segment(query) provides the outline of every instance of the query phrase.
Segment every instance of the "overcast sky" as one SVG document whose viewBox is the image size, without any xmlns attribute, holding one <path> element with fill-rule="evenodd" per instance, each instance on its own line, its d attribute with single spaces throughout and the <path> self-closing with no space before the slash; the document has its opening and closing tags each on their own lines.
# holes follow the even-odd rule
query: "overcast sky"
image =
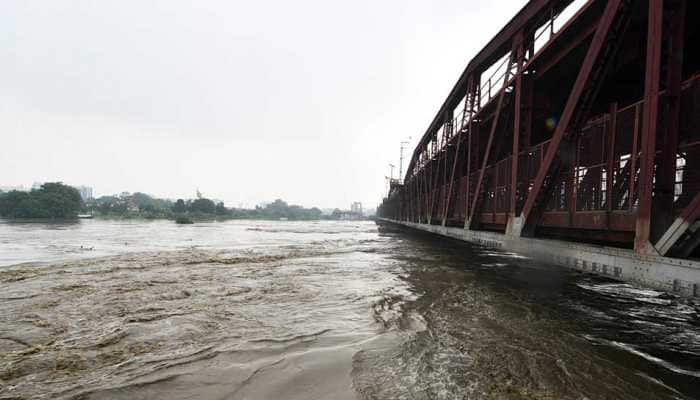
<svg viewBox="0 0 700 400">
<path fill-rule="evenodd" d="M 383 196 L 389 161 L 398 165 L 400 141 L 413 137 L 408 156 L 471 57 L 527 2 L 523 0 L 386 1 L 374 0 L 334 1 L 182 1 L 178 0 L 62 1 L 3 0 L 0 28 L 0 185 L 29 185 L 38 180 L 93 186 L 97 195 L 138 190 L 165 198 L 193 197 L 198 187 L 206 197 L 225 200 L 228 206 L 250 205 L 279 198 L 304 206 L 347 207 L 354 200 L 373 207 Z"/>
</svg>

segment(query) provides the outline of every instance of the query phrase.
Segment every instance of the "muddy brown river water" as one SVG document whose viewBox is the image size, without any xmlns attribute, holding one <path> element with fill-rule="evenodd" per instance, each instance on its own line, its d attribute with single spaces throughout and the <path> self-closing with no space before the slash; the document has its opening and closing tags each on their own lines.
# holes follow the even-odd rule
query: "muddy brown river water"
<svg viewBox="0 0 700 400">
<path fill-rule="evenodd" d="M 673 296 L 543 264 L 520 256 L 415 233 L 381 230 L 372 222 L 284 222 L 238 221 L 180 226 L 167 222 L 121 222 L 92 220 L 75 223 L 29 223 L 0 221 L 0 399 L 700 399 L 700 304 Z"/>
</svg>

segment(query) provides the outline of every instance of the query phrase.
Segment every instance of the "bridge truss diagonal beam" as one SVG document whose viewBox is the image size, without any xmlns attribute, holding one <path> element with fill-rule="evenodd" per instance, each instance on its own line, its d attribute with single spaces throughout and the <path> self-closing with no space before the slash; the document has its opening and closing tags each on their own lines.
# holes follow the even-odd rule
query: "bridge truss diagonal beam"
<svg viewBox="0 0 700 400">
<path fill-rule="evenodd" d="M 674 246 L 688 230 L 693 223 L 700 215 L 700 193 L 697 193 L 693 199 L 689 204 L 666 231 L 654 246 L 660 255 L 668 255 Z"/>
<path fill-rule="evenodd" d="M 566 163 L 571 161 L 566 153 L 570 150 L 571 138 L 586 118 L 587 108 L 593 100 L 602 82 L 606 64 L 614 52 L 611 47 L 605 48 L 606 40 L 619 41 L 619 37 L 624 29 L 624 21 L 616 21 L 622 25 L 614 37 L 609 37 L 614 23 L 622 7 L 631 7 L 630 1 L 618 0 L 609 0 L 598 24 L 595 33 L 564 108 L 560 121 L 556 128 L 549 145 L 544 159 L 524 204 L 521 216 L 523 221 L 521 235 L 526 236 L 532 236 L 546 203 L 549 194 L 553 188 L 556 178 L 564 168 Z M 593 76 L 596 71 L 599 76 Z M 607 54 L 602 51 L 607 49 Z M 574 114 L 578 109 L 578 115 Z"/>
<path fill-rule="evenodd" d="M 454 155 L 453 163 L 449 183 L 449 187 L 445 201 L 445 204 L 443 214 L 442 226 L 445 226 L 447 220 L 447 216 L 449 212 L 453 188 L 458 162 L 463 133 L 465 133 L 464 121 L 462 121 L 456 140 L 456 149 Z M 474 81 L 473 76 L 469 76 L 468 89 L 467 93 L 468 99 L 465 99 L 465 107 L 464 118 L 466 119 L 468 114 L 470 119 L 472 118 L 474 109 L 475 94 L 474 93 Z M 471 133 L 467 130 L 466 135 Z"/>
<path fill-rule="evenodd" d="M 499 96 L 493 118 L 486 147 L 484 151 L 484 156 L 477 180 L 474 192 L 474 198 L 472 206 L 470 209 L 468 220 L 468 228 L 472 229 L 476 224 L 475 215 L 480 205 L 480 195 L 483 184 L 483 180 L 486 169 L 490 160 L 490 155 L 495 134 L 501 114 L 504 98 L 506 94 L 510 77 L 512 66 L 515 62 L 516 54 L 516 50 L 514 47 L 510 54 L 508 63 L 504 78 L 504 83 Z"/>
</svg>

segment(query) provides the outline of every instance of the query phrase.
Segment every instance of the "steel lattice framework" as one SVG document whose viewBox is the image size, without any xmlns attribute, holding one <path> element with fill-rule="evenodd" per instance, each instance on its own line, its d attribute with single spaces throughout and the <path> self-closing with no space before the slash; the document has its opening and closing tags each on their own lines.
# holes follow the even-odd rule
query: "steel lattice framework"
<svg viewBox="0 0 700 400">
<path fill-rule="evenodd" d="M 694 22 L 700 14 L 700 2 L 681 0 L 591 0 L 586 2 L 566 0 L 532 0 L 471 60 L 416 147 L 402 183 L 394 181 L 378 212 L 381 217 L 402 221 L 500 232 L 513 236 L 553 238 L 634 248 L 637 253 L 691 257 L 700 243 L 700 146 L 700 54 L 685 44 L 700 43 L 700 30 Z"/>
</svg>

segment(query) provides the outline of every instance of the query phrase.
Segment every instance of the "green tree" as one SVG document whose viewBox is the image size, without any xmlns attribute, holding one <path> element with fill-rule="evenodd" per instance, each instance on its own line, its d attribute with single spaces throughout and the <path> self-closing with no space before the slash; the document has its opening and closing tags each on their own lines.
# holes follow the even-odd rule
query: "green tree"
<svg viewBox="0 0 700 400">
<path fill-rule="evenodd" d="M 174 204 L 172 207 L 172 211 L 176 213 L 183 213 L 187 211 L 187 206 L 184 201 L 183 199 L 178 199 Z"/>
<path fill-rule="evenodd" d="M 137 192 L 132 195 L 134 203 L 141 211 L 154 212 L 158 212 L 163 211 L 170 210 L 173 205 L 171 201 L 162 199 L 156 198 L 144 193 Z"/>
<path fill-rule="evenodd" d="M 33 190 L 29 193 L 25 192 L 13 191 L 0 197 L 0 215 L 12 218 L 74 218 L 81 209 L 82 201 L 79 193 L 76 189 L 58 182 L 54 183 L 47 183 L 37 190 Z"/>
<path fill-rule="evenodd" d="M 29 198 L 29 193 L 14 190 L 0 196 L 0 215 L 7 217 L 13 218 L 17 218 L 17 208 L 20 203 L 25 200 Z"/>
<path fill-rule="evenodd" d="M 207 214 L 214 214 L 216 210 L 216 204 L 212 200 L 204 198 L 200 198 L 193 201 L 189 206 L 189 211 L 194 212 L 199 212 Z"/>
<path fill-rule="evenodd" d="M 59 182 L 53 183 L 46 183 L 42 185 L 40 189 L 30 192 L 30 196 L 37 199 L 50 218 L 71 218 L 76 217 L 80 210 L 82 205 L 82 199 L 77 189 L 63 184 Z M 43 215 L 38 217 L 44 217 Z"/>
<path fill-rule="evenodd" d="M 229 213 L 229 211 L 225 206 L 223 202 L 220 202 L 216 204 L 215 213 L 218 215 L 225 215 Z"/>
<path fill-rule="evenodd" d="M 13 214 L 13 218 L 51 218 L 52 216 L 50 210 L 44 207 L 41 202 L 32 196 L 28 196 L 28 197 L 20 201 L 15 208 Z"/>
</svg>

